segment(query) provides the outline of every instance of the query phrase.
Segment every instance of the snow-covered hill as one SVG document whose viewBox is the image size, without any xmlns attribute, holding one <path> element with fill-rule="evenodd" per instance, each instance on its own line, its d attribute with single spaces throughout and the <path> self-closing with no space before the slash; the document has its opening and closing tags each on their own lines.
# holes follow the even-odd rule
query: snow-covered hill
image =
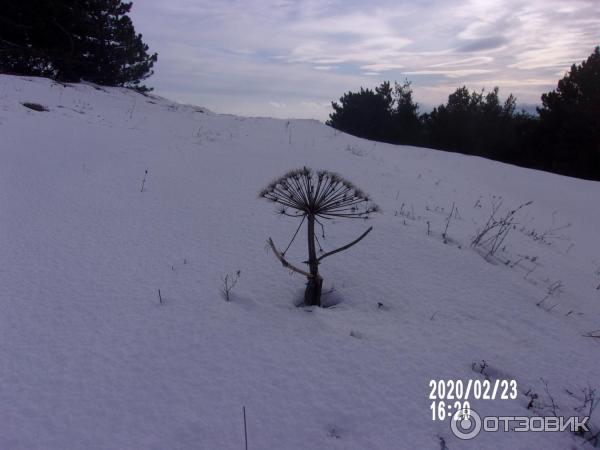
<svg viewBox="0 0 600 450">
<path fill-rule="evenodd" d="M 250 118 L 223 115 L 122 89 L 58 84 L 42 78 L 0 77 L 0 449 L 243 449 L 244 445 L 242 406 L 246 408 L 248 449 L 546 449 L 591 448 L 572 433 L 483 433 L 469 442 L 452 436 L 449 419 L 432 421 L 429 380 L 517 380 L 517 400 L 471 400 L 471 406 L 482 416 L 552 415 L 551 396 L 561 415 L 573 416 L 584 402 L 582 390 L 594 386 L 600 399 L 600 339 L 586 335 L 600 328 L 600 184 L 506 165 L 484 159 L 418 148 L 379 144 L 342 134 L 315 121 Z M 369 221 L 338 220 L 326 226 L 325 250 L 347 243 L 373 224 L 371 235 L 351 249 L 324 260 L 321 269 L 333 308 L 296 308 L 305 281 L 288 273 L 265 247 L 267 236 L 284 248 L 299 222 L 276 214 L 272 205 L 257 198 L 258 191 L 274 178 L 303 165 L 336 171 L 370 194 L 383 210 Z M 501 200 L 497 217 L 526 202 L 499 251 L 492 257 L 469 244 Z M 222 276 L 241 270 L 231 303 L 220 298 Z M 303 234 L 287 253 L 298 264 L 307 257 Z M 48 111 L 36 111 L 22 105 L 27 102 L 43 105 Z M 600 407 L 591 421 L 600 430 Z M 539 397 L 527 408 L 534 393 Z"/>
</svg>

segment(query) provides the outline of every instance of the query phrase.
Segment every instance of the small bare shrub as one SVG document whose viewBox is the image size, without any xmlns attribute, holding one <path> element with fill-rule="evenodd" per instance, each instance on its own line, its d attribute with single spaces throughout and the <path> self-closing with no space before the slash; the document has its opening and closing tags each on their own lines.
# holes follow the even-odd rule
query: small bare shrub
<svg viewBox="0 0 600 450">
<path fill-rule="evenodd" d="M 142 182 L 141 187 L 141 191 L 139 192 L 144 192 L 145 183 L 147 178 L 148 173 L 148 169 L 146 169 L 145 172 Z"/>
<path fill-rule="evenodd" d="M 517 223 L 516 218 L 517 213 L 522 209 L 532 204 L 532 201 L 527 202 L 520 205 L 516 208 L 508 211 L 502 216 L 497 216 L 503 202 L 500 198 L 492 203 L 492 211 L 487 221 L 483 227 L 478 230 L 471 243 L 471 247 L 485 247 L 488 251 L 488 256 L 494 255 L 504 242 L 511 229 L 515 228 Z"/>
<path fill-rule="evenodd" d="M 548 386 L 548 382 L 542 378 L 541 381 L 543 383 L 545 395 L 540 395 L 534 392 L 531 389 L 524 393 L 529 398 L 529 402 L 526 408 L 531 410 L 537 415 L 546 416 L 550 414 L 555 417 L 559 417 L 559 411 L 561 416 L 568 416 L 572 415 L 586 417 L 585 424 L 585 428 L 580 425 L 580 428 L 574 431 L 574 434 L 582 438 L 593 447 L 598 447 L 600 443 L 600 430 L 592 423 L 594 411 L 600 401 L 596 388 L 588 387 L 581 389 L 581 395 L 576 394 L 566 389 L 563 390 L 571 397 L 582 404 L 573 408 L 563 404 L 562 407 L 557 403 Z M 568 410 L 572 409 L 572 413 Z"/>
<path fill-rule="evenodd" d="M 453 201 L 451 210 L 446 220 L 444 232 L 442 234 L 443 241 L 446 245 L 447 241 L 447 233 L 453 214 L 455 210 L 455 204 Z"/>
<path fill-rule="evenodd" d="M 222 278 L 222 282 L 221 293 L 225 301 L 231 301 L 230 293 L 237 283 L 241 275 L 241 271 L 237 270 L 234 274 L 227 274 Z"/>
</svg>

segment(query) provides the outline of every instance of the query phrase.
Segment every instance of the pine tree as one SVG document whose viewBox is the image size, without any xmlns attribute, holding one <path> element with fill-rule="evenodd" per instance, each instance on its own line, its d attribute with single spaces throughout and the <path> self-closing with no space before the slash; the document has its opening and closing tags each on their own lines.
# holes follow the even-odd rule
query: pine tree
<svg viewBox="0 0 600 450">
<path fill-rule="evenodd" d="M 331 113 L 326 125 L 356 136 L 381 141 L 391 141 L 391 132 L 390 128 L 393 104 L 392 93 L 389 83 L 385 83 L 375 90 L 360 88 L 359 92 L 349 92 L 340 97 L 340 103 L 332 102 L 333 113 Z"/>
<path fill-rule="evenodd" d="M 482 156 L 493 159 L 509 162 L 520 162 L 516 141 L 517 137 L 517 124 L 526 123 L 515 116 L 516 99 L 512 94 L 502 103 L 498 95 L 499 91 L 497 86 L 487 93 L 483 90 L 471 92 L 464 86 L 457 89 L 448 98 L 447 103 L 434 108 L 431 113 L 423 115 L 425 126 L 426 144 L 435 148 Z"/>
<path fill-rule="evenodd" d="M 552 163 L 551 170 L 578 176 L 600 180 L 600 47 L 596 47 L 593 53 L 579 65 L 572 65 L 570 71 L 559 81 L 556 89 L 541 96 L 543 105 L 539 110 L 540 122 L 541 150 L 550 156 Z"/>
<path fill-rule="evenodd" d="M 129 15 L 132 4 L 118 0 L 5 0 L 0 22 L 0 72 L 25 75 L 44 76 L 67 82 L 84 80 L 104 85 L 134 87 L 141 90 L 147 90 L 139 83 L 152 74 L 152 68 L 158 54 L 148 54 L 148 47 L 142 40 L 142 35 L 136 33 Z"/>
<path fill-rule="evenodd" d="M 394 92 L 393 128 L 395 136 L 394 142 L 401 144 L 405 144 L 416 145 L 420 143 L 422 131 L 421 122 L 418 112 L 419 104 L 415 103 L 412 96 L 413 92 L 411 86 L 411 82 L 406 80 L 402 85 L 395 83 Z"/>
</svg>

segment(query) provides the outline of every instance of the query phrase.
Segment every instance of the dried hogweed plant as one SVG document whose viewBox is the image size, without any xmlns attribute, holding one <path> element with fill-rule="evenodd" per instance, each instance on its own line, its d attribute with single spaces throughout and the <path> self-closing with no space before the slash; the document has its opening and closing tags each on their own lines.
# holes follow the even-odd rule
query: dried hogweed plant
<svg viewBox="0 0 600 450">
<path fill-rule="evenodd" d="M 372 230 L 371 226 L 355 240 L 334 250 L 324 253 L 317 257 L 315 242 L 321 247 L 315 231 L 315 223 L 320 224 L 324 238 L 324 224 L 320 221 L 338 218 L 357 218 L 368 219 L 371 213 L 377 212 L 378 208 L 365 193 L 337 174 L 327 171 L 319 171 L 315 173 L 306 167 L 291 171 L 269 184 L 258 196 L 278 204 L 278 214 L 302 219 L 286 249 L 282 251 L 277 249 L 272 239 L 267 240 L 275 255 L 284 267 L 308 277 L 304 298 L 305 305 L 321 306 L 322 278 L 319 274 L 319 264 L 324 258 L 352 247 L 366 236 Z M 305 221 L 307 222 L 308 260 L 304 262 L 309 267 L 308 271 L 297 267 L 287 261 L 285 255 Z"/>
</svg>

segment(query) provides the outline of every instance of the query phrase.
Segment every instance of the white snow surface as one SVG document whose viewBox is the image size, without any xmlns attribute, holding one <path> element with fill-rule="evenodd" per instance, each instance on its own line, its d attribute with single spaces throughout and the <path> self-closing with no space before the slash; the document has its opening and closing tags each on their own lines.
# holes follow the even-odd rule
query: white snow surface
<svg viewBox="0 0 600 450">
<path fill-rule="evenodd" d="M 485 380 L 471 365 L 486 361 L 489 379 L 515 379 L 518 384 L 517 400 L 471 400 L 471 406 L 482 416 L 552 415 L 545 384 L 563 416 L 576 415 L 583 388 L 596 387 L 600 398 L 600 339 L 585 335 L 600 328 L 600 183 L 570 178 L 468 156 L 420 148 L 382 144 L 349 136 L 315 121 L 236 117 L 122 89 L 1 75 L 0 88 L 0 450 L 73 449 L 244 449 L 242 406 L 246 408 L 248 449 L 441 449 L 497 449 L 553 449 L 592 448 L 573 433 L 482 433 L 470 442 L 452 436 L 449 419 L 432 421 L 429 380 Z M 339 219 L 325 224 L 325 251 L 350 242 L 370 225 L 375 229 L 355 247 L 323 260 L 321 269 L 331 308 L 295 307 L 306 281 L 283 268 L 265 245 L 269 235 L 281 249 L 288 243 L 299 221 L 276 215 L 274 205 L 256 196 L 272 179 L 301 166 L 336 171 L 367 192 L 382 209 L 368 221 Z M 492 202 L 502 198 L 501 213 L 529 201 L 495 257 L 486 257 L 485 249 L 470 247 L 471 240 L 490 215 Z M 223 275 L 242 271 L 229 303 L 220 296 Z M 305 230 L 286 255 L 300 266 L 307 255 Z M 44 105 L 49 111 L 38 112 L 22 106 L 25 101 Z M 528 391 L 538 393 L 537 409 L 528 409 Z M 452 203 L 456 206 L 444 240 L 442 235 Z M 543 241 L 532 239 L 531 232 L 551 231 Z M 600 407 L 591 423 L 600 429 Z"/>
</svg>

